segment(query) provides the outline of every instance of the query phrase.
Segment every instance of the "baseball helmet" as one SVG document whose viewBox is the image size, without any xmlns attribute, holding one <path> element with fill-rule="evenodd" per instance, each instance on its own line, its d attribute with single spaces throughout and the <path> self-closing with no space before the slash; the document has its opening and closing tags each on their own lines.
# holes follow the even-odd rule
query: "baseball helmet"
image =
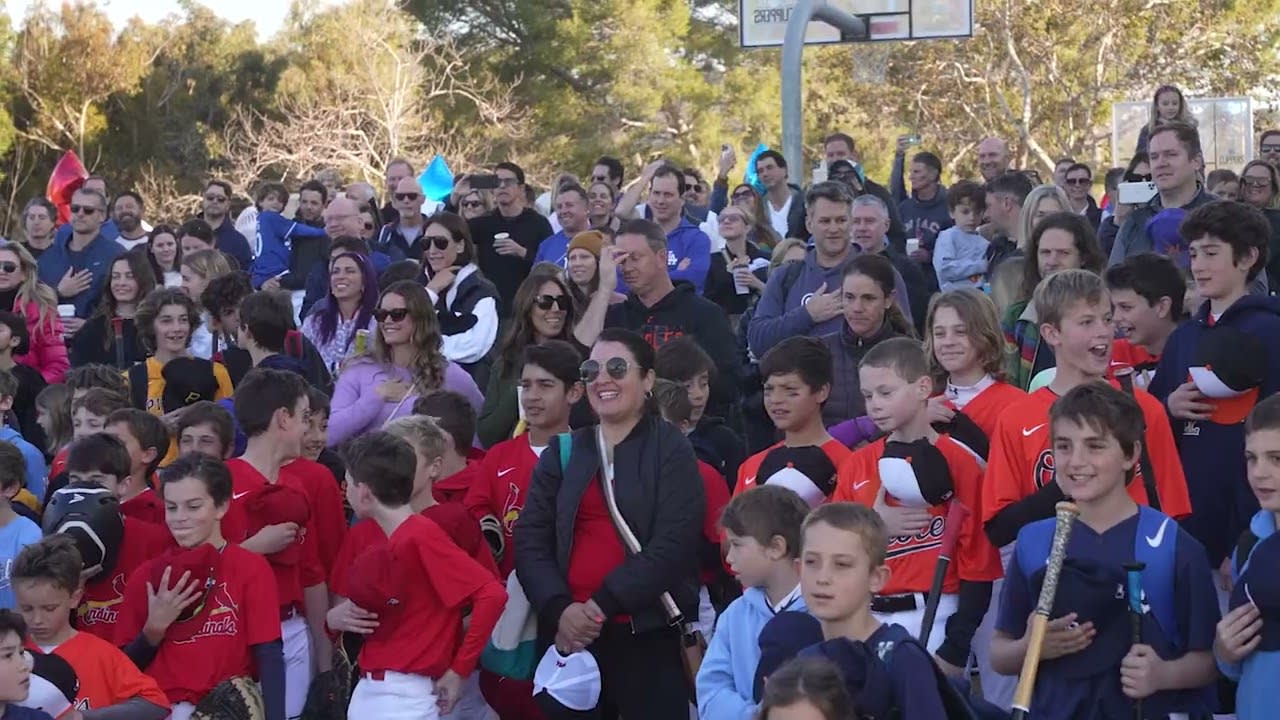
<svg viewBox="0 0 1280 720">
<path fill-rule="evenodd" d="M 124 526 L 117 496 L 102 486 L 73 484 L 56 491 L 45 510 L 43 518 L 43 530 L 46 535 L 61 533 L 73 538 L 81 555 L 88 580 L 113 571 L 123 542 Z"/>
</svg>

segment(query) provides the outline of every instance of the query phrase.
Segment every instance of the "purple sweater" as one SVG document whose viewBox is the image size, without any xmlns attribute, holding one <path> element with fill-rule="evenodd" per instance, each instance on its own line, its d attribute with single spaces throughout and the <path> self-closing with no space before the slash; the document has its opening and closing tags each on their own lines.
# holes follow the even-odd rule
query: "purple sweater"
<svg viewBox="0 0 1280 720">
<path fill-rule="evenodd" d="M 379 429 L 390 419 L 410 415 L 418 394 L 412 393 L 402 402 L 385 402 L 375 390 L 380 384 L 389 380 L 399 379 L 407 382 L 411 380 L 411 373 L 403 368 L 381 365 L 371 360 L 359 360 L 348 365 L 339 374 L 331 404 L 330 420 L 328 428 L 328 445 L 333 448 L 348 439 L 366 432 Z M 458 392 L 468 399 L 478 412 L 483 403 L 483 397 L 471 376 L 459 366 L 451 362 L 447 362 L 442 389 Z"/>
</svg>

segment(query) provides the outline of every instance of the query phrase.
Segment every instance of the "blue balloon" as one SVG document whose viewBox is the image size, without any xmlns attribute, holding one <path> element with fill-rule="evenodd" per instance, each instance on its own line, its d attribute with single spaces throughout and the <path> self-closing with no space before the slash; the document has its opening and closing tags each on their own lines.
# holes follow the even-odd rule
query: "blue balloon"
<svg viewBox="0 0 1280 720">
<path fill-rule="evenodd" d="M 454 183 L 454 177 L 442 155 L 437 154 L 417 178 L 420 186 L 426 198 L 437 201 L 444 201 L 451 193 Z"/>
<path fill-rule="evenodd" d="M 760 154 L 769 149 L 766 144 L 760 143 L 750 156 L 748 160 L 744 177 L 744 183 L 748 184 L 755 188 L 758 193 L 764 193 L 764 188 L 762 183 L 759 179 L 756 170 L 756 162 Z"/>
</svg>

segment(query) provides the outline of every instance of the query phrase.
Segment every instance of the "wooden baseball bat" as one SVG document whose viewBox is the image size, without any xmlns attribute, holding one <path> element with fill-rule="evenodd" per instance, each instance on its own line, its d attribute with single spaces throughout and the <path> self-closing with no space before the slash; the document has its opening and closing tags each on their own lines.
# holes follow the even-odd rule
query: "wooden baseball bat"
<svg viewBox="0 0 1280 720">
<path fill-rule="evenodd" d="M 1074 521 L 1080 510 L 1071 502 L 1059 502 L 1055 509 L 1056 520 L 1054 534 L 1046 567 L 1042 586 L 1029 632 L 1028 644 L 1014 697 L 1011 716 L 1013 720 L 1024 720 L 1028 717 L 1042 648 L 1063 562 Z"/>
<path fill-rule="evenodd" d="M 1144 434 L 1140 447 L 1139 467 L 1141 472 L 1149 507 L 1160 511 L 1161 506 L 1155 474 Z M 1116 370 L 1114 374 L 1123 391 L 1136 399 L 1133 380 L 1134 372 L 1133 367 L 1124 367 Z"/>
<path fill-rule="evenodd" d="M 962 525 L 970 511 L 956 499 L 951 499 L 945 521 L 944 532 L 940 548 L 939 555 L 928 596 L 921 626 L 919 640 L 922 646 L 927 647 L 941 597 L 946 573 L 955 550 Z"/>
<path fill-rule="evenodd" d="M 1142 644 L 1142 622 L 1143 618 L 1141 580 L 1145 564 L 1138 562 L 1123 564 L 1126 573 L 1127 583 L 1126 590 L 1131 626 L 1131 640 L 1133 645 Z M 1134 702 L 1134 720 L 1143 720 L 1142 700 L 1137 698 Z"/>
</svg>

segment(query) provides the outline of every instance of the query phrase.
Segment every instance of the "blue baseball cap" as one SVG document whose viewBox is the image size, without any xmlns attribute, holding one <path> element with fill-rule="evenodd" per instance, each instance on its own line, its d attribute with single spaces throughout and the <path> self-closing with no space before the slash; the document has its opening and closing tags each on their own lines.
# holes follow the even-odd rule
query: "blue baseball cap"
<svg viewBox="0 0 1280 720">
<path fill-rule="evenodd" d="M 778 614 L 768 621 L 761 631 L 758 640 L 760 655 L 754 680 L 753 696 L 757 703 L 761 701 L 765 680 L 784 664 L 795 657 L 806 648 L 822 642 L 823 638 L 820 622 L 807 612 L 795 611 L 787 611 Z"/>
<path fill-rule="evenodd" d="M 1255 546 L 1243 572 L 1237 580 L 1229 600 L 1229 609 L 1233 610 L 1246 603 L 1252 603 L 1262 614 L 1261 642 L 1257 650 L 1267 652 L 1280 650 L 1280 574 L 1274 571 L 1280 567 L 1280 531 L 1260 540 Z"/>
<path fill-rule="evenodd" d="M 1111 672 L 1117 667 L 1132 645 L 1132 632 L 1128 617 L 1124 572 L 1118 567 L 1111 567 L 1091 560 L 1068 557 L 1063 564 L 1050 618 L 1059 618 L 1075 612 L 1078 624 L 1092 623 L 1096 634 L 1090 645 L 1080 652 L 1041 662 L 1042 671 L 1069 678 L 1088 678 L 1103 672 Z M 1030 587 L 1037 593 L 1043 583 L 1044 569 L 1032 574 Z"/>
</svg>

